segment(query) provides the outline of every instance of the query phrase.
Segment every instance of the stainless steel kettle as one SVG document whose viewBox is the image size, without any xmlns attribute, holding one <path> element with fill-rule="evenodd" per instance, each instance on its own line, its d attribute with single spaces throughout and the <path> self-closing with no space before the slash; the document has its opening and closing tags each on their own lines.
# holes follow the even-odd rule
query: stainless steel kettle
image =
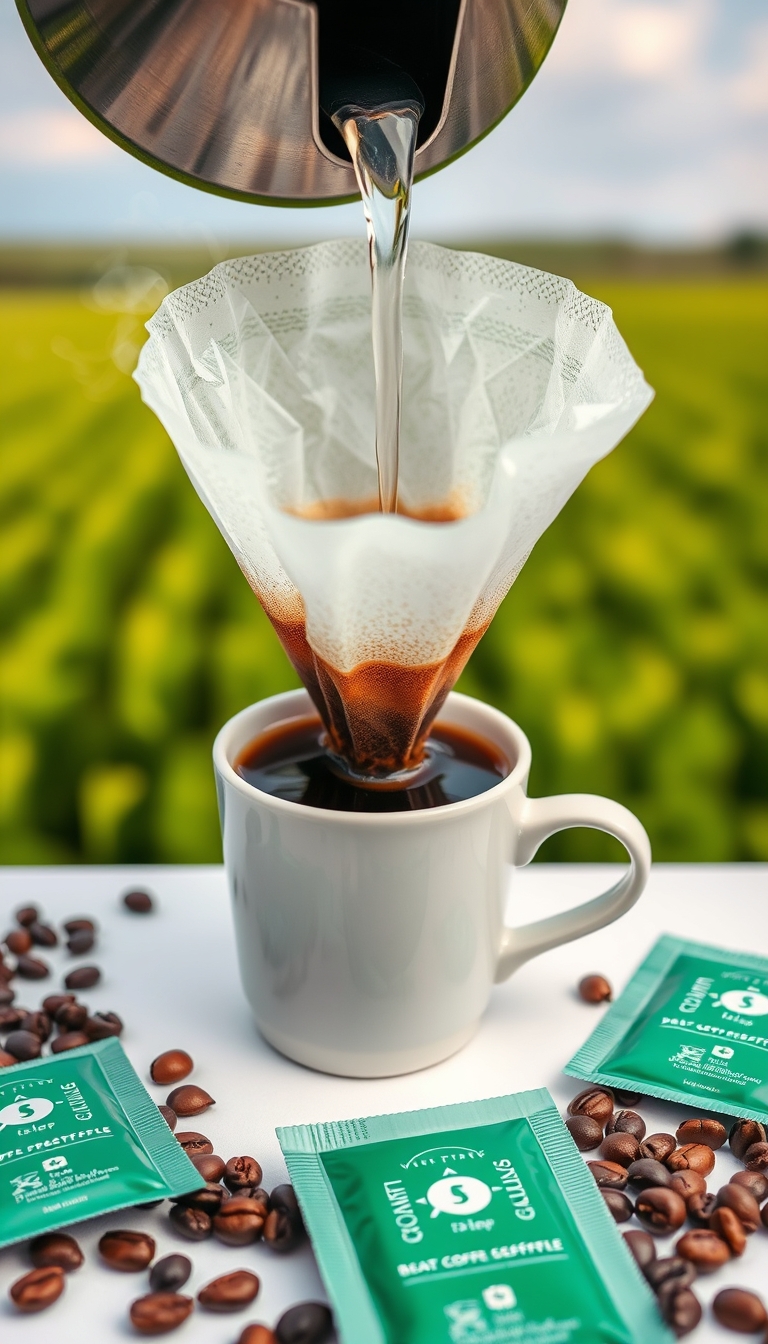
<svg viewBox="0 0 768 1344">
<path fill-rule="evenodd" d="M 144 162 L 188 184 L 222 195 L 260 203 L 305 205 L 337 202 L 358 195 L 353 171 L 344 143 L 320 104 L 323 81 L 329 72 L 335 78 L 361 49 L 396 66 L 417 83 L 425 99 L 416 157 L 416 177 L 431 173 L 469 148 L 500 120 L 528 87 L 552 43 L 567 0 L 16 0 L 21 16 L 37 52 L 62 90 L 101 131 Z"/>
</svg>

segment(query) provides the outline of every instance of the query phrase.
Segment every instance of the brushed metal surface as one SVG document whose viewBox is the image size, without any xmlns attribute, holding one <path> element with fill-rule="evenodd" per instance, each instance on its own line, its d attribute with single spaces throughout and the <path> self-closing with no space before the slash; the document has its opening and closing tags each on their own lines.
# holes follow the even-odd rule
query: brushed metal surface
<svg viewBox="0 0 768 1344">
<path fill-rule="evenodd" d="M 101 131 L 149 165 L 188 184 L 225 196 L 274 204 L 323 204 L 358 196 L 352 166 L 329 151 L 320 138 L 318 102 L 318 15 L 312 0 L 16 0 L 21 16 L 37 52 L 62 90 Z M 524 92 L 547 54 L 567 0 L 462 0 L 442 114 L 433 134 L 416 153 L 416 177 L 430 173 L 468 149 L 500 120 Z"/>
</svg>

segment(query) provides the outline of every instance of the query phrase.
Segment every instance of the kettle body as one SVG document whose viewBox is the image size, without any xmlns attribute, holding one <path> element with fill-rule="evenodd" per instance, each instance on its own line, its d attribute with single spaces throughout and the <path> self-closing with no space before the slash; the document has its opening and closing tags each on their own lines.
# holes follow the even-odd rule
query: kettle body
<svg viewBox="0 0 768 1344">
<path fill-rule="evenodd" d="M 462 153 L 491 129 L 522 95 L 546 56 L 567 0 L 16 0 L 21 17 L 38 54 L 62 90 L 101 131 L 147 164 L 188 184 L 227 197 L 276 205 L 329 204 L 356 197 L 354 171 L 340 137 L 320 107 L 322 73 L 346 40 L 357 41 L 407 70 L 426 94 L 415 164 L 416 178 L 430 174 Z"/>
</svg>

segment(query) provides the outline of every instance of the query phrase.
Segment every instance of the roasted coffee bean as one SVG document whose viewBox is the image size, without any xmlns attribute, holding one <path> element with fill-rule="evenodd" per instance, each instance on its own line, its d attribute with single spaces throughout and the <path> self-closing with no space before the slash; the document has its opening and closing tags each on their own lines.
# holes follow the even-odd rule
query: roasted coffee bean
<svg viewBox="0 0 768 1344">
<path fill-rule="evenodd" d="M 128 1230 L 114 1230 L 104 1234 L 98 1244 L 99 1253 L 106 1264 L 111 1268 L 124 1272 L 136 1272 L 145 1269 L 151 1262 L 155 1254 L 155 1240 L 146 1233 Z"/>
<path fill-rule="evenodd" d="M 766 1131 L 764 1126 L 755 1120 L 739 1119 L 733 1125 L 729 1134 L 729 1144 L 732 1152 L 738 1160 L 743 1161 L 747 1150 L 753 1144 L 766 1141 Z"/>
<path fill-rule="evenodd" d="M 181 1049 L 172 1049 L 164 1052 L 154 1059 L 149 1070 L 152 1081 L 158 1084 L 165 1085 L 180 1081 L 192 1072 L 194 1064 L 190 1055 Z"/>
<path fill-rule="evenodd" d="M 221 1182 L 225 1167 L 225 1163 L 218 1155 L 210 1154 L 193 1155 L 191 1160 L 205 1182 Z"/>
<path fill-rule="evenodd" d="M 269 1196 L 269 1206 L 270 1210 L 278 1209 L 284 1211 L 295 1222 L 303 1227 L 303 1219 L 294 1187 L 289 1183 L 284 1183 L 274 1188 Z"/>
<path fill-rule="evenodd" d="M 175 1131 L 178 1122 L 178 1118 L 173 1110 L 164 1104 L 159 1104 L 158 1109 L 171 1130 Z"/>
<path fill-rule="evenodd" d="M 641 1158 L 631 1164 L 627 1169 L 628 1181 L 638 1189 L 666 1187 L 671 1184 L 671 1175 L 662 1163 L 646 1158 Z"/>
<path fill-rule="evenodd" d="M 149 1286 L 153 1292 L 174 1292 L 185 1284 L 188 1280 L 192 1271 L 192 1262 L 186 1255 L 175 1253 L 164 1257 L 154 1263 L 149 1273 Z"/>
<path fill-rule="evenodd" d="M 768 1172 L 768 1142 L 760 1142 L 753 1143 L 748 1149 L 745 1154 L 744 1160 L 747 1170 L 761 1172 Z"/>
<path fill-rule="evenodd" d="M 603 1138 L 603 1131 L 601 1125 L 590 1117 L 585 1115 L 568 1116 L 565 1122 L 566 1126 L 580 1152 L 592 1151 L 598 1148 Z"/>
<path fill-rule="evenodd" d="M 0 1032 L 4 1033 L 19 1028 L 27 1015 L 27 1010 L 22 1007 L 11 1004 L 0 1008 Z"/>
<path fill-rule="evenodd" d="M 213 1229 L 215 1237 L 226 1245 L 239 1246 L 251 1244 L 261 1237 L 268 1214 L 267 1207 L 243 1196 L 235 1195 L 221 1205 L 219 1211 L 213 1219 Z"/>
<path fill-rule="evenodd" d="M 15 956 L 23 955 L 29 952 L 32 947 L 32 938 L 27 928 L 19 928 L 11 931 L 7 934 L 4 940 L 5 944 L 9 951 Z"/>
<path fill-rule="evenodd" d="M 582 978 L 579 983 L 578 992 L 581 999 L 585 1002 L 594 1004 L 611 1001 L 612 997 L 612 987 L 606 978 L 598 974 L 592 974 Z"/>
<path fill-rule="evenodd" d="M 238 1192 L 245 1187 L 259 1187 L 262 1179 L 262 1167 L 252 1156 L 237 1156 L 229 1159 L 226 1165 L 223 1179 L 225 1185 L 233 1192 Z"/>
<path fill-rule="evenodd" d="M 652 1261 L 644 1269 L 644 1274 L 651 1287 L 657 1292 L 665 1282 L 675 1281 L 680 1287 L 690 1287 L 697 1277 L 695 1268 L 692 1263 L 678 1256 L 669 1256 Z"/>
<path fill-rule="evenodd" d="M 238 1197 L 245 1197 L 256 1201 L 263 1204 L 269 1211 L 270 1207 L 270 1197 L 267 1191 L 261 1187 L 245 1187 L 237 1192 Z"/>
<path fill-rule="evenodd" d="M 748 1235 L 754 1233 L 760 1225 L 760 1211 L 758 1203 L 753 1194 L 741 1184 L 728 1183 L 719 1190 L 716 1197 L 716 1203 L 718 1207 L 728 1207 L 736 1213 Z"/>
<path fill-rule="evenodd" d="M 16 1308 L 21 1312 L 30 1314 L 49 1308 L 60 1296 L 65 1286 L 65 1275 L 61 1268 L 53 1266 L 34 1269 L 14 1282 L 9 1289 L 10 1296 Z"/>
<path fill-rule="evenodd" d="M 638 1219 L 647 1230 L 655 1235 L 665 1235 L 675 1231 L 683 1224 L 686 1214 L 686 1206 L 684 1200 L 671 1189 L 663 1187 L 651 1187 L 641 1192 L 636 1201 L 635 1212 Z"/>
<path fill-rule="evenodd" d="M 675 1150 L 666 1160 L 667 1167 L 671 1172 L 687 1169 L 693 1170 L 704 1176 L 708 1175 L 713 1169 L 716 1162 L 712 1148 L 704 1144 L 694 1143 L 685 1145 Z"/>
<path fill-rule="evenodd" d="M 709 1227 L 727 1244 L 733 1256 L 740 1256 L 744 1253 L 747 1239 L 745 1229 L 738 1216 L 730 1207 L 715 1207 L 709 1219 Z"/>
<path fill-rule="evenodd" d="M 27 927 L 38 920 L 39 914 L 37 907 L 30 905 L 17 910 L 15 914 L 15 918 L 18 924 L 23 927 Z"/>
<path fill-rule="evenodd" d="M 185 1084 L 174 1089 L 166 1099 L 166 1103 L 179 1117 L 193 1116 L 202 1113 L 215 1103 L 214 1099 L 203 1089 L 197 1085 L 191 1084 Z"/>
<path fill-rule="evenodd" d="M 283 1184 L 273 1190 L 269 1199 L 269 1213 L 264 1227 L 263 1240 L 273 1250 L 279 1253 L 288 1253 L 303 1241 L 306 1235 L 302 1216 L 293 1186 L 289 1184 Z"/>
<path fill-rule="evenodd" d="M 275 1334 L 278 1344 L 326 1344 L 333 1336 L 333 1319 L 330 1309 L 324 1304 L 313 1302 L 304 1302 L 289 1308 L 280 1318 L 275 1327 Z"/>
<path fill-rule="evenodd" d="M 169 1219 L 175 1230 L 187 1239 L 194 1241 L 200 1241 L 210 1238 L 213 1234 L 213 1226 L 211 1217 L 205 1212 L 180 1205 L 173 1205 L 169 1212 Z"/>
<path fill-rule="evenodd" d="M 617 1223 L 624 1223 L 630 1219 L 634 1211 L 634 1207 L 631 1200 L 624 1191 L 607 1188 L 602 1188 L 601 1193 L 610 1212 Z M 269 1222 L 268 1218 L 264 1236 L 265 1241 L 269 1240 L 267 1233 Z M 275 1214 L 269 1214 L 271 1219 Z"/>
<path fill-rule="evenodd" d="M 154 903 L 152 897 L 149 892 L 142 890 L 132 890 L 124 894 L 122 900 L 125 907 L 133 913 L 142 914 L 148 914 L 154 909 Z"/>
<path fill-rule="evenodd" d="M 661 1132 L 647 1136 L 641 1143 L 641 1156 L 664 1163 L 677 1146 L 676 1140 L 673 1135 Z"/>
<path fill-rule="evenodd" d="M 714 1193 L 706 1192 L 690 1195 L 686 1202 L 688 1218 L 696 1227 L 708 1227 L 710 1218 L 716 1206 L 716 1197 Z"/>
<path fill-rule="evenodd" d="M 641 1116 L 631 1109 L 623 1109 L 613 1114 L 606 1124 L 606 1135 L 617 1133 L 626 1133 L 631 1135 L 640 1143 L 646 1134 L 646 1125 Z"/>
<path fill-rule="evenodd" d="M 38 946 L 51 948 L 57 946 L 59 941 L 57 933 L 53 928 L 38 921 L 35 921 L 28 926 L 28 931 L 33 943 Z"/>
<path fill-rule="evenodd" d="M 16 971 L 5 962 L 1 948 L 0 950 L 0 983 L 6 986 L 13 977 Z"/>
<path fill-rule="evenodd" d="M 30 1242 L 28 1250 L 31 1262 L 36 1268 L 57 1267 L 66 1273 L 76 1270 L 84 1263 L 84 1256 L 78 1243 L 71 1235 L 61 1232 L 52 1232 L 37 1236 Z"/>
<path fill-rule="evenodd" d="M 26 955 L 18 956 L 16 968 L 16 974 L 25 979 L 33 980 L 37 980 L 45 978 L 50 974 L 50 968 L 47 963 L 40 959 Z"/>
<path fill-rule="evenodd" d="M 688 1287 L 681 1287 L 673 1280 L 662 1285 L 657 1295 L 657 1299 L 662 1316 L 678 1338 L 688 1335 L 697 1327 L 702 1318 L 702 1308 L 692 1289 Z"/>
<path fill-rule="evenodd" d="M 71 1003 L 75 1002 L 75 996 L 71 993 L 65 993 L 61 994 L 52 994 L 45 997 L 42 1003 L 42 1009 L 46 1012 L 56 1021 L 56 1014 L 65 1003 Z"/>
<path fill-rule="evenodd" d="M 195 1131 L 179 1131 L 175 1137 L 190 1157 L 194 1155 L 213 1154 L 213 1146 L 210 1140 L 204 1135 Z"/>
<path fill-rule="evenodd" d="M 227 1193 L 222 1185 L 210 1181 L 198 1190 L 174 1198 L 173 1202 L 190 1208 L 204 1211 L 212 1217 L 218 1212 Z"/>
<path fill-rule="evenodd" d="M 198 1292 L 197 1299 L 201 1306 L 208 1310 L 218 1312 L 227 1312 L 240 1310 L 249 1305 L 257 1296 L 260 1286 L 260 1281 L 256 1275 L 246 1270 L 238 1270 L 214 1279 Z"/>
<path fill-rule="evenodd" d="M 709 1117 L 688 1119 L 682 1122 L 676 1132 L 677 1141 L 681 1146 L 691 1144 L 704 1144 L 716 1151 L 726 1143 L 727 1132 L 724 1126 L 718 1121 Z"/>
<path fill-rule="evenodd" d="M 584 1090 L 571 1100 L 567 1109 L 569 1115 L 586 1115 L 594 1119 L 603 1126 L 614 1112 L 613 1095 L 605 1089 L 591 1087 Z"/>
<path fill-rule="evenodd" d="M 59 1053 L 84 1046 L 90 1044 L 90 1038 L 83 1032 L 74 1031 L 62 1033 L 51 1042 L 51 1049 L 52 1053 Z"/>
<path fill-rule="evenodd" d="M 768 1176 L 758 1172 L 744 1171 L 737 1171 L 730 1179 L 730 1184 L 738 1185 L 747 1189 L 760 1205 L 768 1196 Z"/>
<path fill-rule="evenodd" d="M 622 1190 L 627 1186 L 627 1169 L 619 1164 L 607 1161 L 594 1161 L 587 1164 L 598 1186 L 602 1188 L 610 1188 Z"/>
<path fill-rule="evenodd" d="M 728 1329 L 741 1333 L 755 1333 L 768 1325 L 768 1314 L 762 1300 L 757 1294 L 738 1288 L 729 1288 L 720 1291 L 712 1301 L 712 1311 L 718 1323 Z"/>
<path fill-rule="evenodd" d="M 697 1228 L 685 1233 L 676 1243 L 675 1250 L 678 1255 L 692 1262 L 699 1274 L 708 1274 L 714 1272 L 731 1258 L 730 1247 L 710 1228 Z"/>
<path fill-rule="evenodd" d="M 14 1056 L 9 1054 L 6 1050 L 0 1049 L 0 1068 L 9 1067 L 15 1065 L 19 1062 Z"/>
<path fill-rule="evenodd" d="M 61 1005 L 55 1012 L 54 1017 L 58 1027 L 64 1031 L 82 1030 L 88 1017 L 88 1011 L 85 1005 L 79 1003 L 70 995 L 69 1000 Z"/>
<path fill-rule="evenodd" d="M 173 1292 L 158 1291 L 150 1293 L 134 1301 L 129 1310 L 131 1323 L 137 1332 L 148 1335 L 164 1334 L 176 1329 L 188 1318 L 194 1307 L 193 1299 Z"/>
<path fill-rule="evenodd" d="M 640 1153 L 639 1143 L 630 1133 L 615 1133 L 605 1137 L 600 1148 L 601 1157 L 608 1161 L 627 1167 L 638 1160 Z"/>
<path fill-rule="evenodd" d="M 687 1202 L 691 1196 L 705 1193 L 707 1189 L 705 1177 L 690 1169 L 684 1169 L 667 1175 L 669 1187 L 677 1192 Z"/>
<path fill-rule="evenodd" d="M 629 1230 L 622 1235 L 635 1261 L 643 1270 L 656 1259 L 656 1244 L 654 1238 L 647 1232 L 636 1230 Z"/>
<path fill-rule="evenodd" d="M 25 1061 L 38 1058 L 42 1051 L 42 1043 L 40 1039 L 35 1033 L 21 1029 L 11 1032 L 8 1036 L 5 1043 L 5 1048 L 7 1052 L 14 1056 L 17 1061 Z"/>
<path fill-rule="evenodd" d="M 15 992 L 11 987 L 0 980 L 0 1010 L 12 1005 L 15 998 Z"/>
<path fill-rule="evenodd" d="M 86 1018 L 83 1029 L 89 1037 L 93 1041 L 119 1036 L 123 1029 L 123 1023 L 120 1017 L 113 1012 L 100 1012 Z"/>
<path fill-rule="evenodd" d="M 95 934 L 97 927 L 96 923 L 92 918 L 86 917 L 71 918 L 63 923 L 63 928 L 68 935 L 84 930 L 89 931 Z"/>
<path fill-rule="evenodd" d="M 250 1324 L 244 1328 L 237 1340 L 237 1344 L 277 1344 L 276 1336 L 268 1327 L 262 1324 Z"/>
<path fill-rule="evenodd" d="M 65 985 L 68 989 L 79 990 L 90 988 L 99 982 L 101 978 L 101 971 L 96 965 L 77 967 L 66 975 L 64 981 Z"/>
<path fill-rule="evenodd" d="M 71 955 L 82 956 L 93 949 L 95 941 L 94 934 L 88 930 L 78 930 L 70 935 L 67 941 L 67 949 Z"/>
<path fill-rule="evenodd" d="M 29 1031 L 38 1036 L 41 1042 L 45 1042 L 51 1034 L 52 1024 L 49 1015 L 43 1011 L 36 1011 L 26 1014 L 21 1024 L 21 1030 Z"/>
<path fill-rule="evenodd" d="M 615 1101 L 621 1107 L 628 1107 L 635 1108 L 643 1099 L 643 1094 L 639 1092 L 625 1089 L 611 1088 Z"/>
</svg>

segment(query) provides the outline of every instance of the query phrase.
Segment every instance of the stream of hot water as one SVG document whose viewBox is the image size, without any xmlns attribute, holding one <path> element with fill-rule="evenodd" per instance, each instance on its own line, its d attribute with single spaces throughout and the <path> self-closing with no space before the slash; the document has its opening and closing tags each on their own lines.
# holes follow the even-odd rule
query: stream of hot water
<svg viewBox="0 0 768 1344">
<path fill-rule="evenodd" d="M 400 424 L 402 389 L 402 306 L 415 146 L 421 109 L 418 105 L 385 105 L 371 110 L 348 105 L 332 116 L 350 151 L 361 193 L 367 229 L 372 283 L 372 336 L 376 395 L 376 451 L 380 511 L 387 513 L 397 512 Z"/>
</svg>

